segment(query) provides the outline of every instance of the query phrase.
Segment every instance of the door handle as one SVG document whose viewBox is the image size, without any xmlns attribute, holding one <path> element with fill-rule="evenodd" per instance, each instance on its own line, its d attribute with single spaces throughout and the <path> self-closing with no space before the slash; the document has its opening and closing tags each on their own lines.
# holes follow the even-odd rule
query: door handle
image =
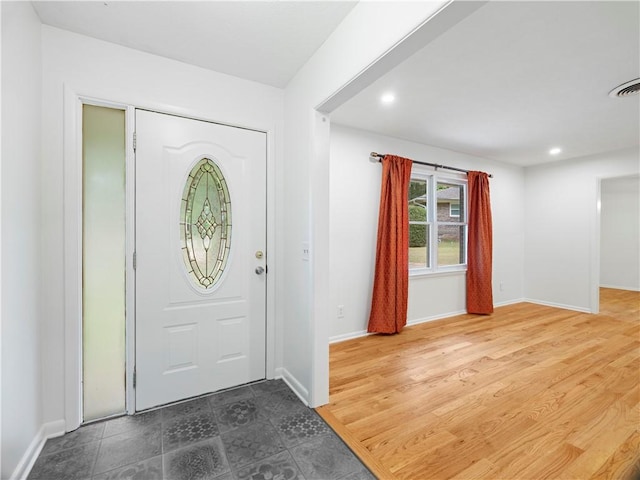
<svg viewBox="0 0 640 480">
<path fill-rule="evenodd" d="M 264 274 L 265 270 L 262 266 L 258 266 L 257 268 L 256 266 L 255 273 L 258 275 Z"/>
</svg>

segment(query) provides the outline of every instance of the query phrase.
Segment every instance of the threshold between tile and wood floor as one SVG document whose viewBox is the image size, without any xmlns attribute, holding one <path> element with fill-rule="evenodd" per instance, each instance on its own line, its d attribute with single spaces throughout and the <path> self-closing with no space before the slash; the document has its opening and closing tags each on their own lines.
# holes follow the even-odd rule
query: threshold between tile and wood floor
<svg viewBox="0 0 640 480">
<path fill-rule="evenodd" d="M 416 479 L 602 479 L 640 480 L 640 292 L 601 289 L 601 312 L 596 315 L 527 303 L 498 307 L 492 316 L 462 315 L 406 328 L 401 334 L 392 336 L 375 335 L 330 345 L 330 403 L 314 411 L 304 406 L 283 381 L 261 382 L 138 415 L 98 422 L 47 442 L 28 479 L 138 479 L 142 480 L 202 478 L 221 480 L 310 479 Z"/>
<path fill-rule="evenodd" d="M 344 443 L 313 410 L 305 406 L 281 379 L 259 382 L 132 416 L 125 416 L 89 424 L 60 437 L 48 440 L 28 476 L 28 480 L 122 480 L 126 479 L 147 480 L 271 480 L 371 480 L 375 478 Z"/>
</svg>

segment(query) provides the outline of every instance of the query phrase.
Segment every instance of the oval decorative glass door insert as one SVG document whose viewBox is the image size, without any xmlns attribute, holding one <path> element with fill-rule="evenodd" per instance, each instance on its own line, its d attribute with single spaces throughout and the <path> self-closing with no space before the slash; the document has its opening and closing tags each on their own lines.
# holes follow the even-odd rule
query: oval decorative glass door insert
<svg viewBox="0 0 640 480">
<path fill-rule="evenodd" d="M 190 172 L 183 190 L 180 219 L 181 245 L 184 260 L 189 276 L 198 288 L 210 289 L 218 283 L 225 269 L 230 251 L 231 229 L 231 204 L 227 183 L 218 166 L 210 158 L 204 158 L 197 162 Z"/>
</svg>

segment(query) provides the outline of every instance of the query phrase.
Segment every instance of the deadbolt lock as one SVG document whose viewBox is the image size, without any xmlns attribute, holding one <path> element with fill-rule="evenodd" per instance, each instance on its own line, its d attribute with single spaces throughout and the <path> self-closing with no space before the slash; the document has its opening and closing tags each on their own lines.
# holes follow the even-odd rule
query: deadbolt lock
<svg viewBox="0 0 640 480">
<path fill-rule="evenodd" d="M 256 250 L 255 256 L 257 259 L 261 259 L 263 256 L 264 255 L 262 251 L 258 250 L 257 252 Z"/>
</svg>

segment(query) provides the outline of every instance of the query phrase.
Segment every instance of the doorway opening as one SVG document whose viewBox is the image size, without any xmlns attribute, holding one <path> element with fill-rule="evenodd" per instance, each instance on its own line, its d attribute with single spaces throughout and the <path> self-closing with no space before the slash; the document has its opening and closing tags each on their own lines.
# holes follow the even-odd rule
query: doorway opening
<svg viewBox="0 0 640 480">
<path fill-rule="evenodd" d="M 600 255 L 598 292 L 602 294 L 602 288 L 618 290 L 640 291 L 640 205 L 637 200 L 640 196 L 640 175 L 628 175 L 619 177 L 606 178 L 600 179 L 600 196 L 599 200 L 600 210 Z"/>
</svg>

